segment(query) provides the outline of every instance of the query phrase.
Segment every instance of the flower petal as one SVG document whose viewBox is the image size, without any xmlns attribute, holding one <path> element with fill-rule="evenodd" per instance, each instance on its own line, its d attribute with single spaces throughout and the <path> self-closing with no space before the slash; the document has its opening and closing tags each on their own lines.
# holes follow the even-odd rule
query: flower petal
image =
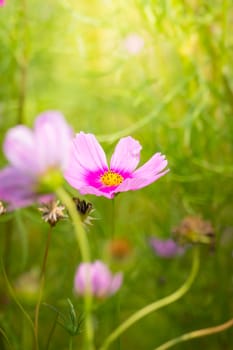
<svg viewBox="0 0 233 350">
<path fill-rule="evenodd" d="M 113 276 L 110 288 L 110 290 L 109 290 L 111 294 L 113 294 L 121 287 L 123 279 L 123 274 L 121 273 L 117 273 L 117 274 Z"/>
<path fill-rule="evenodd" d="M 102 190 L 94 187 L 93 186 L 83 185 L 79 187 L 79 191 L 81 195 L 85 195 L 90 194 L 98 196 L 103 196 L 109 199 L 110 199 L 114 197 L 114 193 L 119 191 L 115 191 L 115 187 L 113 190 L 107 187 L 103 188 Z M 78 187 L 73 186 L 76 188 Z"/>
<path fill-rule="evenodd" d="M 185 251 L 184 247 L 179 246 L 173 239 L 162 240 L 162 239 L 154 237 L 151 237 L 149 241 L 150 244 L 153 249 L 158 256 L 166 258 L 170 258 L 174 257 L 178 255 L 182 255 Z"/>
<path fill-rule="evenodd" d="M 92 171 L 101 170 L 105 171 L 108 168 L 107 163 L 106 156 L 102 148 L 93 134 L 86 134 L 82 132 L 78 133 L 75 138 L 73 144 L 74 148 L 73 150 L 75 153 L 76 159 L 81 167 L 88 170 Z"/>
<path fill-rule="evenodd" d="M 133 178 L 129 178 L 125 180 L 122 184 L 120 184 L 116 190 L 116 192 L 124 192 L 130 190 L 136 190 L 144 187 L 152 183 L 164 175 L 169 171 L 168 169 L 162 172 L 160 171 L 163 170 L 167 165 L 167 161 L 164 156 L 160 153 L 156 153 L 151 159 L 133 173 Z"/>
<path fill-rule="evenodd" d="M 138 164 L 140 159 L 140 152 L 142 148 L 142 147 L 138 141 L 129 136 L 128 137 L 122 138 L 118 143 L 115 148 L 115 150 L 112 156 L 111 161 L 110 168 L 114 171 L 118 171 L 122 172 L 126 174 L 130 174 L 134 171 Z"/>
<path fill-rule="evenodd" d="M 93 274 L 92 279 L 93 293 L 98 297 L 103 297 L 107 295 L 108 295 L 111 284 L 111 281 L 112 277 L 110 272 L 105 264 L 104 264 L 100 261 L 96 261 L 93 265 Z"/>
<path fill-rule="evenodd" d="M 36 150 L 35 142 L 32 131 L 28 128 L 22 125 L 19 125 L 9 130 L 6 135 L 3 147 L 5 155 L 10 163 L 16 168 L 20 170 L 29 174 L 37 173 L 37 160 L 35 156 L 35 148 Z"/>
<path fill-rule="evenodd" d="M 55 167 L 59 166 L 61 170 L 65 170 L 68 164 L 70 150 L 72 137 L 72 131 L 70 127 L 66 122 L 63 116 L 60 112 L 54 111 L 48 111 L 38 116 L 35 123 L 35 135 L 37 150 L 36 154 L 37 158 L 37 162 L 39 167 L 39 171 L 43 172 L 50 167 Z"/>
<path fill-rule="evenodd" d="M 90 275 L 90 282 L 92 278 L 92 264 L 90 263 L 81 263 L 77 269 L 76 271 L 74 285 L 75 292 L 76 292 L 81 295 L 84 295 L 87 290 L 87 285 L 88 279 L 87 281 L 87 276 Z M 92 283 L 90 283 L 90 286 L 92 290 Z"/>
<path fill-rule="evenodd" d="M 77 134 L 75 138 L 71 147 L 71 154 L 70 158 L 69 165 L 65 173 L 65 177 L 68 182 L 74 187 L 79 190 L 81 185 L 84 186 L 89 186 L 100 187 L 99 177 L 104 171 L 108 170 L 107 160 L 104 152 L 102 148 L 96 139 L 94 135 L 82 133 Z"/>
<path fill-rule="evenodd" d="M 9 205 L 10 210 L 15 208 L 24 207 L 31 204 L 35 201 L 35 196 L 33 190 L 34 182 L 32 177 L 27 176 L 16 168 L 12 167 L 7 167 L 0 171 L 0 196 L 1 200 L 6 201 Z"/>
</svg>

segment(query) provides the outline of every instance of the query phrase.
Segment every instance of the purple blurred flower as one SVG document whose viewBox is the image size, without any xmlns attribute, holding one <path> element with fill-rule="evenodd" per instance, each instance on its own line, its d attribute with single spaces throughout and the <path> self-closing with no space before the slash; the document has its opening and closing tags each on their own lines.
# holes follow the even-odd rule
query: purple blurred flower
<svg viewBox="0 0 233 350">
<path fill-rule="evenodd" d="M 132 34 L 127 35 L 124 40 L 123 43 L 124 47 L 128 53 L 132 55 L 136 55 L 143 49 L 144 45 L 144 40 L 142 37 L 135 33 L 130 33 Z"/>
<path fill-rule="evenodd" d="M 110 169 L 108 166 L 105 153 L 93 134 L 86 134 L 82 132 L 77 134 L 72 146 L 70 163 L 65 173 L 65 177 L 69 184 L 78 190 L 82 195 L 87 194 L 93 194 L 99 196 L 104 196 L 108 198 L 113 198 L 116 193 L 132 190 L 137 190 L 150 184 L 168 172 L 168 170 L 162 171 L 167 165 L 167 161 L 161 153 L 157 153 L 151 157 L 151 159 L 142 166 L 136 170 L 135 169 L 139 163 L 141 147 L 140 143 L 136 140 L 129 136 L 123 138 L 119 141 L 111 158 L 110 165 Z"/>
<path fill-rule="evenodd" d="M 176 256 L 182 255 L 185 251 L 184 247 L 179 246 L 176 242 L 172 239 L 163 240 L 158 238 L 152 237 L 149 240 L 150 245 L 157 255 L 161 257 L 168 258 L 172 258 Z"/>
<path fill-rule="evenodd" d="M 106 265 L 98 260 L 93 263 L 81 263 L 77 269 L 75 276 L 74 287 L 75 292 L 79 295 L 83 295 L 87 292 L 89 288 L 92 295 L 98 298 L 104 298 L 113 294 L 116 293 L 121 286 L 123 277 L 121 272 L 114 275 L 112 275 L 110 271 Z"/>
<path fill-rule="evenodd" d="M 4 153 L 10 164 L 0 171 L 0 196 L 1 200 L 6 201 L 11 209 L 28 206 L 37 201 L 43 202 L 52 198 L 51 194 L 56 188 L 62 184 L 63 178 L 62 174 L 66 168 L 68 163 L 72 136 L 72 132 L 61 113 L 54 111 L 48 111 L 38 116 L 35 122 L 34 130 L 30 130 L 27 126 L 19 125 L 9 130 L 6 135 L 3 147 Z"/>
<path fill-rule="evenodd" d="M 5 0 L 0 0 L 0 6 L 4 6 L 5 4 Z"/>
</svg>

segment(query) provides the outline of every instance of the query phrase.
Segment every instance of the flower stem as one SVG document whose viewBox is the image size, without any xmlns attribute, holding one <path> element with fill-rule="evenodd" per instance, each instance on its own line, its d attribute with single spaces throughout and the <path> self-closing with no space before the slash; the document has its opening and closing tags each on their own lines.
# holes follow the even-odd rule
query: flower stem
<svg viewBox="0 0 233 350">
<path fill-rule="evenodd" d="M 45 250 L 43 259 L 40 277 L 40 283 L 39 294 L 35 310 L 34 326 L 35 340 L 34 349 L 37 350 L 39 349 L 38 334 L 38 330 L 39 314 L 42 297 L 44 287 L 45 279 L 46 266 L 49 248 L 51 239 L 52 228 L 51 226 L 48 232 Z"/>
<path fill-rule="evenodd" d="M 1 266 L 4 278 L 6 282 L 6 283 L 9 293 L 21 311 L 25 317 L 28 321 L 32 329 L 32 331 L 34 331 L 34 327 L 33 322 L 31 318 L 24 308 L 18 300 L 15 294 L 13 287 L 11 285 L 6 273 L 3 262 L 1 259 Z"/>
<path fill-rule="evenodd" d="M 26 96 L 27 83 L 28 73 L 28 50 L 29 52 L 28 37 L 29 34 L 28 31 L 27 6 L 27 1 L 25 0 L 21 0 L 21 29 L 23 38 L 24 39 L 20 41 L 21 46 L 22 45 L 18 59 L 19 73 L 19 85 L 18 108 L 18 114 L 17 123 L 19 124 L 23 124 L 24 120 L 24 115 Z"/>
<path fill-rule="evenodd" d="M 113 308 L 112 313 L 110 316 L 111 319 L 110 326 L 112 322 L 113 329 L 114 328 L 115 328 L 119 321 L 120 309 L 120 302 L 119 295 L 116 295 L 113 302 Z M 110 227 L 111 237 L 112 242 L 114 242 L 115 236 L 116 220 L 115 222 L 116 216 L 116 199 L 114 196 L 111 200 L 111 207 L 112 205 L 111 212 L 111 223 Z M 119 336 L 118 339 L 115 345 L 115 349 L 120 350 L 121 350 L 121 339 Z"/>
<path fill-rule="evenodd" d="M 45 350 L 48 350 L 50 345 L 50 342 L 54 333 L 57 323 L 57 321 L 59 314 L 57 313 L 54 320 L 51 330 L 50 330 L 46 345 Z"/>
<path fill-rule="evenodd" d="M 73 338 L 74 337 L 70 336 L 69 345 L 69 350 L 72 350 L 73 348 Z"/>
<path fill-rule="evenodd" d="M 188 291 L 192 284 L 197 274 L 199 267 L 199 248 L 195 246 L 194 252 L 192 268 L 190 274 L 188 278 L 182 286 L 176 291 L 170 295 L 164 298 L 154 302 L 139 310 L 131 316 L 110 334 L 105 341 L 100 349 L 101 350 L 106 350 L 112 342 L 116 339 L 131 326 L 138 321 L 149 314 L 157 310 L 174 302 L 180 298 Z"/>
<path fill-rule="evenodd" d="M 224 331 L 229 328 L 233 326 L 233 319 L 230 320 L 220 325 L 214 327 L 202 329 L 194 331 L 184 334 L 165 343 L 155 349 L 156 350 L 165 350 L 179 343 L 190 340 L 196 338 L 205 336 L 213 334 Z"/>
<path fill-rule="evenodd" d="M 75 232 L 75 236 L 79 246 L 82 260 L 84 262 L 90 262 L 90 254 L 88 240 L 78 213 L 75 204 L 68 194 L 63 188 L 59 188 L 56 192 L 58 197 L 61 201 L 66 207 L 69 213 L 74 225 Z M 90 292 L 86 293 L 84 297 L 85 319 L 85 331 L 86 329 L 85 336 L 85 350 L 94 350 L 93 340 L 94 336 L 91 311 L 92 307 L 92 296 Z"/>
<path fill-rule="evenodd" d="M 111 211 L 111 228 L 110 226 L 111 234 L 111 239 L 113 240 L 115 237 L 115 198 L 112 198 L 111 203 L 112 206 Z"/>
<path fill-rule="evenodd" d="M 1 334 L 3 338 L 6 342 L 10 348 L 10 349 L 14 349 L 13 348 L 5 332 L 1 327 L 0 330 L 0 334 Z"/>
</svg>

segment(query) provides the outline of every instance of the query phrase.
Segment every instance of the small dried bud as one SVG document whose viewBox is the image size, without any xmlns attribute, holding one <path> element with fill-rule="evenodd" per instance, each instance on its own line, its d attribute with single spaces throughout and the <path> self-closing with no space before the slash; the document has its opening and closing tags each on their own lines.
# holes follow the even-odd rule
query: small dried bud
<svg viewBox="0 0 233 350">
<path fill-rule="evenodd" d="M 59 205 L 59 201 L 53 200 L 48 203 L 43 205 L 44 206 L 37 209 L 41 212 L 42 212 L 42 218 L 44 221 L 49 223 L 52 227 L 56 225 L 56 224 L 59 220 L 64 218 L 68 216 L 62 212 L 65 210 L 65 206 L 61 205 Z"/>
<path fill-rule="evenodd" d="M 188 242 L 195 243 L 202 243 L 212 245 L 214 244 L 214 239 L 215 237 L 214 230 L 210 221 L 206 221 L 199 217 L 193 216 L 187 216 L 189 217 L 185 217 L 181 222 L 180 225 L 173 229 L 173 234 L 174 232 L 175 237 L 178 241 L 179 242 L 183 244 Z"/>
<path fill-rule="evenodd" d="M 6 209 L 1 201 L 0 202 L 0 216 L 5 214 L 7 210 Z"/>
<path fill-rule="evenodd" d="M 75 197 L 74 196 L 73 200 L 76 206 L 77 210 L 84 225 L 92 225 L 92 220 L 94 220 L 94 218 L 89 215 L 94 211 L 92 203 L 88 202 L 85 201 Z"/>
</svg>

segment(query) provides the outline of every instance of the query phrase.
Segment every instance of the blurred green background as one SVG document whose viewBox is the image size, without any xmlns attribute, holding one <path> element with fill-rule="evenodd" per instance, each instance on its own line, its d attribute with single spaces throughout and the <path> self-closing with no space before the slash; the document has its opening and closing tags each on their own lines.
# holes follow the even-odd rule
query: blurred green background
<svg viewBox="0 0 233 350">
<path fill-rule="evenodd" d="M 82 131 L 95 133 L 109 156 L 120 137 L 130 135 L 139 140 L 142 145 L 141 164 L 158 151 L 166 155 L 169 163 L 170 173 L 152 185 L 139 191 L 122 194 L 115 200 L 115 236 L 126 239 L 130 247 L 128 258 L 115 260 L 109 258 L 108 243 L 111 238 L 111 200 L 89 196 L 84 198 L 94 204 L 96 221 L 87 232 L 94 259 L 102 259 L 109 262 L 112 269 L 125 271 L 125 279 L 119 295 L 99 305 L 95 312 L 97 347 L 115 325 L 111 318 L 114 301 L 119 298 L 121 306 L 119 320 L 123 320 L 139 308 L 174 291 L 187 277 L 191 264 L 191 250 L 181 257 L 165 260 L 154 255 L 147 243 L 149 236 L 169 238 L 172 230 L 186 215 L 199 215 L 211 221 L 216 235 L 216 246 L 213 252 L 206 247 L 202 248 L 201 267 L 197 280 L 189 293 L 176 303 L 149 316 L 129 329 L 112 349 L 143 350 L 152 349 L 164 342 L 183 333 L 220 324 L 231 318 L 233 313 L 233 278 L 232 271 L 233 249 L 233 164 L 233 69 L 233 5 L 232 0 L 114 0 L 46 0 L 7 0 L 7 6 L 0 8 L 0 142 L 8 128 L 22 122 L 31 127 L 36 116 L 43 111 L 54 109 L 62 111 L 76 132 Z M 38 272 L 41 264 L 48 227 L 41 219 L 36 207 L 19 211 L 0 217 L 0 245 L 8 276 L 26 310 L 33 315 Z M 49 257 L 44 301 L 65 313 L 68 309 L 67 298 L 71 299 L 79 314 L 82 310 L 82 301 L 73 295 L 73 275 L 80 258 L 70 222 L 64 221 L 54 229 Z M 31 349 L 32 337 L 27 321 L 6 290 L 4 278 L 0 278 L 0 324 L 7 334 L 14 350 Z M 225 332 L 178 345 L 176 349 L 187 350 L 201 349 L 216 350 L 231 350 L 233 342 L 233 333 L 230 329 Z M 46 349 L 46 344 L 57 313 L 43 304 L 40 316 L 40 333 L 41 349 Z M 48 349 L 68 349 L 69 335 L 57 324 Z M 10 348 L 0 335 L 0 350 Z M 82 335 L 74 338 L 74 348 L 78 350 Z M 7 164 L 1 151 L 1 166 Z"/>
</svg>

